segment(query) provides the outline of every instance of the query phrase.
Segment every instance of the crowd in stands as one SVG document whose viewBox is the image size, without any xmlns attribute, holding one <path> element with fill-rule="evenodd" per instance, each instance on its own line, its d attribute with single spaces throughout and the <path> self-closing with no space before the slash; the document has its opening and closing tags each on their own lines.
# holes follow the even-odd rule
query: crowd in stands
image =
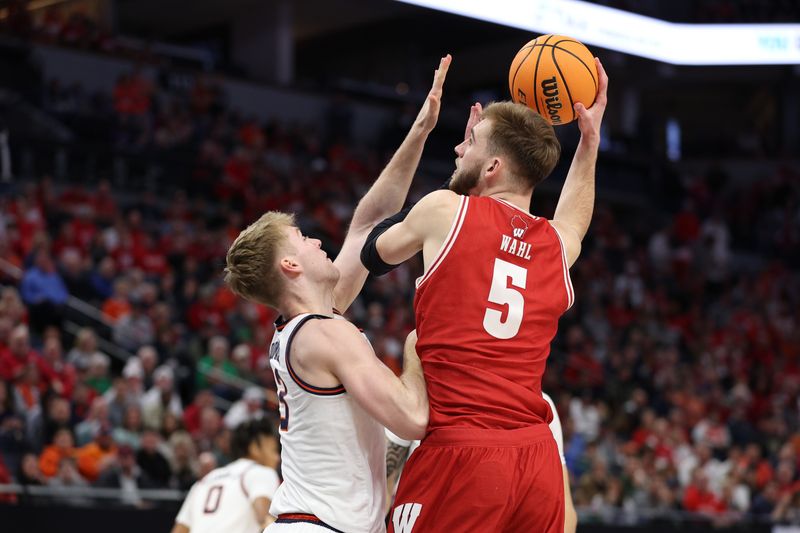
<svg viewBox="0 0 800 533">
<path fill-rule="evenodd" d="M 84 48 L 107 52 L 115 51 L 118 45 L 109 31 L 92 16 L 90 12 L 82 8 L 64 8 L 60 6 L 52 6 L 42 10 L 31 11 L 29 8 L 30 0 L 11 0 L 6 2 L 7 16 L 3 19 L 2 28 L 8 33 L 25 39 L 29 39 L 48 44 L 56 44 L 73 47 Z"/>
<path fill-rule="evenodd" d="M 381 152 L 353 148 L 345 130 L 286 127 L 236 115 L 227 108 L 222 95 L 203 79 L 182 92 L 164 92 L 134 75 L 121 80 L 112 96 L 116 135 L 109 142 L 127 150 L 134 145 L 161 152 L 180 150 L 192 156 L 191 184 L 169 198 L 112 187 L 110 183 L 57 182 L 47 177 L 17 183 L 0 197 L 0 282 L 0 482 L 57 487 L 75 505 L 89 502 L 67 488 L 88 485 L 123 488 L 124 502 L 143 506 L 138 488 L 186 489 L 203 473 L 230 460 L 230 428 L 249 418 L 275 415 L 274 384 L 267 353 L 275 313 L 234 297 L 221 282 L 226 249 L 241 229 L 268 209 L 298 212 L 304 232 L 321 237 L 332 254 L 341 245 L 353 205 L 382 168 Z M 652 207 L 623 207 L 600 200 L 582 256 L 571 272 L 578 301 L 560 323 L 543 387 L 556 401 L 565 429 L 567 461 L 577 508 L 598 516 L 634 514 L 642 510 L 697 512 L 723 523 L 746 516 L 781 521 L 800 521 L 800 278 L 800 174 L 787 166 L 771 172 L 769 179 L 741 179 L 715 167 L 702 174 L 670 173 Z M 403 338 L 413 326 L 412 291 L 422 266 L 417 259 L 382 278 L 371 279 L 348 314 L 368 334 L 380 359 L 399 372 Z M 74 329 L 73 296 L 101 310 L 102 322 Z M 0 495 L 0 501 L 24 500 L 30 496 Z"/>
</svg>

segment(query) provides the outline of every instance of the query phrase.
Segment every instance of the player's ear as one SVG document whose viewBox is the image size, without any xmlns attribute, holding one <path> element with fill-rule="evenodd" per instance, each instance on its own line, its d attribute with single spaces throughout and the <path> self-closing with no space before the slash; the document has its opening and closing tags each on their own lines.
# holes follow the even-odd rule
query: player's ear
<svg viewBox="0 0 800 533">
<path fill-rule="evenodd" d="M 296 257 L 292 255 L 290 255 L 282 258 L 279 263 L 281 271 L 286 275 L 290 277 L 294 277 L 298 275 L 303 272 L 303 269 Z"/>
<path fill-rule="evenodd" d="M 494 180 L 499 174 L 503 166 L 502 160 L 496 157 L 492 157 L 494 158 L 489 159 L 484 168 L 484 177 L 489 180 Z"/>
</svg>

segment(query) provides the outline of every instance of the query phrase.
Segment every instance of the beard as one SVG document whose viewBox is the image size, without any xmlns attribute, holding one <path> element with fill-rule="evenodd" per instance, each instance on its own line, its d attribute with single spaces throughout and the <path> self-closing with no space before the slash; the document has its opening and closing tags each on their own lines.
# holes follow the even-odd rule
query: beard
<svg viewBox="0 0 800 533">
<path fill-rule="evenodd" d="M 456 169 L 451 178 L 449 189 L 454 192 L 461 195 L 469 195 L 469 192 L 476 187 L 480 179 L 480 165 L 477 164 L 470 168 Z"/>
</svg>

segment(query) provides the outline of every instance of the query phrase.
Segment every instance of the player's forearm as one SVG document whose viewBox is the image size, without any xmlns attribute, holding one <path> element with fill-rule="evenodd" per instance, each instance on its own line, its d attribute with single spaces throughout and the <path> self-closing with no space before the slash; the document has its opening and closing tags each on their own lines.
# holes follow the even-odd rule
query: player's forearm
<svg viewBox="0 0 800 533">
<path fill-rule="evenodd" d="M 555 211 L 554 220 L 561 222 L 571 227 L 582 241 L 588 229 L 592 218 L 595 199 L 595 177 L 596 163 L 599 144 L 599 139 L 582 137 L 574 156 L 572 164 L 569 170 Z"/>
<path fill-rule="evenodd" d="M 411 419 L 411 431 L 407 434 L 398 434 L 399 437 L 406 439 L 421 439 L 424 435 L 427 428 L 429 416 L 429 406 L 425 381 L 421 364 L 417 355 L 406 352 L 404 359 L 404 369 L 400 379 L 403 385 L 405 394 L 406 411 Z"/>
<path fill-rule="evenodd" d="M 428 134 L 418 125 L 414 124 L 403 142 L 368 192 L 359 203 L 354 214 L 351 224 L 353 228 L 371 227 L 400 210 L 403 206 L 415 173 L 419 164 Z"/>
</svg>

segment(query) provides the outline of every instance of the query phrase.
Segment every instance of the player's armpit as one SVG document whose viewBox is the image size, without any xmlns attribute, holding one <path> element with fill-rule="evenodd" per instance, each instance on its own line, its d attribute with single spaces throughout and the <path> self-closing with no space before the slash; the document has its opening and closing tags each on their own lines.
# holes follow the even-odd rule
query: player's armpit
<svg viewBox="0 0 800 533">
<path fill-rule="evenodd" d="M 442 189 L 431 192 L 421 199 L 411 210 L 405 220 L 391 227 L 378 237 L 376 245 L 379 256 L 386 263 L 396 265 L 407 260 L 423 249 L 427 245 L 438 248 L 444 240 L 455 216 L 460 197 L 451 191 Z"/>
<path fill-rule="evenodd" d="M 424 434 L 428 420 L 428 404 L 423 382 L 421 388 L 416 380 L 409 383 L 402 381 L 378 359 L 369 343 L 353 324 L 343 320 L 319 320 L 309 322 L 295 338 L 292 356 L 312 357 L 317 364 L 329 370 L 344 386 L 348 394 L 375 419 L 400 437 L 415 439 Z"/>
<path fill-rule="evenodd" d="M 550 224 L 556 229 L 561 239 L 567 258 L 568 265 L 571 267 L 576 261 L 580 254 L 582 246 L 581 239 L 576 230 L 570 226 L 558 220 L 549 220 Z"/>
</svg>

